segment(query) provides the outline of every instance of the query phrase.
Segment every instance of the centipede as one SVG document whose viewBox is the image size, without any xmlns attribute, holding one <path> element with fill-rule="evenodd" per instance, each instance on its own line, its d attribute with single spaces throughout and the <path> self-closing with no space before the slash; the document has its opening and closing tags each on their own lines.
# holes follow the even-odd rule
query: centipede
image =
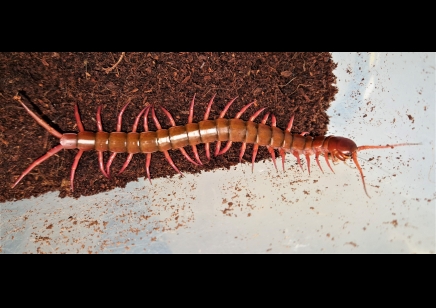
<svg viewBox="0 0 436 308">
<path fill-rule="evenodd" d="M 260 123 L 254 121 L 267 108 L 261 108 L 254 112 L 247 121 L 240 119 L 241 115 L 256 102 L 254 101 L 245 105 L 232 119 L 225 118 L 226 113 L 237 97 L 229 101 L 216 119 L 208 119 L 214 101 L 215 95 L 209 101 L 202 121 L 193 123 L 195 94 L 190 103 L 188 119 L 186 125 L 176 125 L 174 118 L 168 110 L 161 106 L 161 110 L 169 120 L 171 127 L 163 129 L 156 115 L 156 109 L 154 105 L 149 105 L 143 108 L 136 117 L 131 132 L 121 132 L 123 114 L 130 102 L 124 105 L 118 115 L 116 129 L 113 133 L 103 131 L 101 116 L 102 105 L 97 107 L 96 118 L 97 131 L 88 131 L 84 129 L 77 104 L 74 105 L 74 114 L 78 129 L 78 133 L 62 133 L 55 129 L 31 110 L 21 100 L 20 96 L 14 97 L 37 123 L 51 134 L 60 140 L 58 145 L 52 148 L 28 166 L 13 184 L 12 189 L 34 168 L 62 150 L 79 149 L 71 166 L 70 181 L 70 189 L 74 192 L 74 175 L 84 151 L 98 151 L 98 162 L 100 171 L 105 177 L 110 178 L 111 174 L 110 166 L 118 153 L 128 153 L 127 159 L 117 174 L 121 174 L 128 166 L 134 155 L 140 153 L 146 154 L 145 164 L 147 177 L 151 184 L 150 167 L 152 154 L 156 152 L 162 152 L 168 162 L 177 173 L 183 175 L 171 158 L 169 151 L 180 151 L 189 162 L 195 165 L 203 165 L 197 150 L 197 145 L 204 144 L 207 162 L 211 160 L 211 151 L 210 144 L 215 142 L 214 156 L 222 155 L 230 149 L 233 143 L 237 142 L 242 144 L 239 154 L 239 162 L 241 162 L 248 144 L 254 144 L 251 157 L 252 172 L 259 147 L 266 147 L 271 156 L 275 168 L 277 171 L 276 154 L 276 149 L 281 157 L 283 171 L 285 171 L 285 157 L 288 152 L 294 155 L 302 171 L 303 165 L 300 158 L 302 154 L 306 159 L 308 173 L 310 174 L 310 157 L 314 155 L 316 163 L 323 174 L 324 172 L 318 157 L 323 156 L 328 167 L 334 173 L 329 160 L 333 162 L 352 160 L 359 171 L 365 194 L 370 198 L 366 186 L 363 172 L 358 160 L 357 153 L 364 150 L 394 148 L 400 146 L 420 145 L 417 143 L 405 143 L 381 145 L 369 145 L 357 146 L 354 141 L 345 137 L 333 136 L 310 136 L 309 132 L 295 133 L 291 132 L 295 115 L 292 115 L 286 128 L 282 129 L 276 126 L 277 121 L 274 115 L 266 111 Z M 156 128 L 155 132 L 149 129 L 149 118 L 150 114 Z M 141 118 L 143 119 L 144 132 L 136 132 Z M 109 159 L 104 163 L 103 152 L 111 152 Z M 184 147 L 191 147 L 194 158 L 190 157 Z M 270 124 L 266 124 L 271 116 Z"/>
</svg>

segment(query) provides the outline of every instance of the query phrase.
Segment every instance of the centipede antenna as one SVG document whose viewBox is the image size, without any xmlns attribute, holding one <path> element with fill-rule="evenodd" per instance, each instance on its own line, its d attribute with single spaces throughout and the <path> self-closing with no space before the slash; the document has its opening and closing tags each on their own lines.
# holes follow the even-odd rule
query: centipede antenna
<svg viewBox="0 0 436 308">
<path fill-rule="evenodd" d="M 17 96 L 13 98 L 18 101 L 29 114 L 36 122 L 51 134 L 56 137 L 60 139 L 62 136 L 62 134 L 52 127 L 46 122 L 41 118 L 38 116 L 33 112 L 22 102 L 20 97 L 18 96 Z"/>
<path fill-rule="evenodd" d="M 356 151 L 352 153 L 352 158 L 354 162 L 360 173 L 365 192 L 368 197 L 371 198 L 368 193 L 367 191 L 365 182 L 363 172 L 359 163 L 357 159 L 357 151 Z"/>
<path fill-rule="evenodd" d="M 368 145 L 360 146 L 357 149 L 357 151 L 360 151 L 370 149 L 377 149 L 392 148 L 392 149 L 398 146 L 405 146 L 416 145 L 420 145 L 423 143 L 402 143 L 400 144 L 396 144 L 381 146 Z"/>
</svg>

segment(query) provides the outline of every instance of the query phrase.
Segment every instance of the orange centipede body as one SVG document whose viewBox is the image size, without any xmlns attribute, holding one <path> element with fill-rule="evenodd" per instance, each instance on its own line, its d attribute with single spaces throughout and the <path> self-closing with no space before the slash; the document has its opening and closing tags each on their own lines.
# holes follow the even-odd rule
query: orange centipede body
<svg viewBox="0 0 436 308">
<path fill-rule="evenodd" d="M 311 137 L 304 133 L 291 133 L 294 117 L 291 117 L 285 130 L 276 127 L 276 116 L 271 115 L 270 125 L 266 124 L 271 113 L 266 113 L 260 123 L 253 122 L 266 108 L 259 109 L 246 121 L 240 119 L 241 115 L 255 102 L 247 104 L 238 112 L 234 118 L 226 119 L 225 114 L 236 98 L 227 103 L 217 119 L 211 120 L 209 116 L 214 97 L 209 102 L 203 120 L 197 123 L 193 123 L 194 102 L 195 94 L 189 109 L 189 115 L 187 124 L 177 126 L 171 114 L 164 108 L 160 107 L 170 121 L 171 127 L 167 129 L 162 128 L 156 116 L 154 106 L 148 106 L 143 109 L 136 118 L 131 132 L 121 132 L 122 116 L 129 103 L 122 108 L 118 116 L 116 132 L 103 132 L 101 120 L 101 105 L 97 109 L 97 132 L 85 131 L 82 123 L 77 105 L 75 105 L 75 116 L 79 133 L 60 133 L 33 112 L 17 96 L 16 98 L 35 121 L 50 133 L 60 139 L 60 144 L 51 149 L 47 153 L 30 164 L 13 184 L 12 189 L 35 167 L 63 149 L 79 149 L 72 165 L 70 179 L 72 192 L 74 188 L 74 175 L 80 159 L 84 151 L 97 150 L 99 167 L 104 176 L 110 178 L 110 167 L 117 153 L 125 153 L 129 154 L 119 173 L 123 172 L 129 164 L 134 154 L 145 153 L 147 178 L 151 181 L 149 169 L 152 153 L 159 151 L 163 153 L 167 161 L 177 172 L 181 174 L 169 155 L 169 150 L 179 150 L 187 160 L 196 165 L 203 165 L 195 146 L 201 143 L 205 144 L 206 158 L 210 161 L 210 143 L 216 142 L 214 156 L 221 155 L 229 150 L 233 142 L 242 142 L 239 157 L 240 163 L 245 152 L 246 144 L 253 144 L 252 165 L 252 171 L 259 146 L 267 147 L 276 168 L 275 148 L 279 151 L 282 161 L 283 171 L 286 152 L 295 156 L 299 165 L 303 169 L 300 159 L 300 154 L 305 156 L 310 174 L 310 156 L 314 155 L 317 164 L 323 173 L 319 159 L 320 155 L 324 157 L 329 168 L 333 171 L 329 161 L 329 157 L 334 161 L 340 160 L 345 161 L 348 157 L 353 160 L 360 173 L 365 193 L 369 196 L 367 192 L 363 173 L 357 159 L 357 151 L 372 149 L 390 148 L 406 145 L 416 145 L 416 143 L 407 143 L 379 146 L 357 146 L 354 141 L 344 137 L 330 136 Z M 148 127 L 148 118 L 150 113 L 156 127 L 157 131 L 150 131 Z M 144 132 L 136 132 L 141 116 L 143 120 Z M 112 153 L 105 165 L 103 159 L 103 154 L 106 150 Z M 194 158 L 190 157 L 183 148 L 188 146 L 192 147 Z M 222 142 L 227 142 L 225 146 L 221 149 Z"/>
</svg>

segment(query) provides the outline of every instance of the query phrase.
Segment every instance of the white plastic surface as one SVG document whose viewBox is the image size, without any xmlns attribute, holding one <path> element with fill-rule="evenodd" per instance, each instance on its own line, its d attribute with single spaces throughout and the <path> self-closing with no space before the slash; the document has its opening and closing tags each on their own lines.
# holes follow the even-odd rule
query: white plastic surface
<svg viewBox="0 0 436 308">
<path fill-rule="evenodd" d="M 256 164 L 254 174 L 248 164 L 225 170 L 217 170 L 196 175 L 153 180 L 153 186 L 147 181 L 131 182 L 126 188 L 79 199 L 58 198 L 56 193 L 50 193 L 37 198 L 1 204 L 0 253 L 435 253 L 435 58 L 435 53 L 333 53 L 333 60 L 339 64 L 335 71 L 339 92 L 329 111 L 330 119 L 329 134 L 352 138 L 359 145 L 382 145 L 390 143 L 421 142 L 421 145 L 368 151 L 358 153 L 371 199 L 366 196 L 357 170 L 352 163 L 335 165 L 333 175 L 322 160 L 324 175 L 312 161 L 310 176 L 300 171 L 292 155 L 287 155 L 286 172 L 276 172 L 271 161 Z"/>
</svg>

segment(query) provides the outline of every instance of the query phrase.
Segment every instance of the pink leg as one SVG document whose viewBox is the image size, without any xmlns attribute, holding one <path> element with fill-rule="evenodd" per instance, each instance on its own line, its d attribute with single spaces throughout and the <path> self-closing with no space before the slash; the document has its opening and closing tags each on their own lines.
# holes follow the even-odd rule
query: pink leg
<svg viewBox="0 0 436 308">
<path fill-rule="evenodd" d="M 252 174 L 254 171 L 254 165 L 255 159 L 257 155 L 259 145 L 258 144 L 254 144 L 252 156 Z"/>
<path fill-rule="evenodd" d="M 15 182 L 12 187 L 13 188 L 20 182 L 25 175 L 26 175 L 35 167 L 46 160 L 50 157 L 57 153 L 61 150 L 63 149 L 62 145 L 59 145 L 51 149 L 45 154 L 41 157 L 36 160 L 30 165 L 28 167 Z"/>
<path fill-rule="evenodd" d="M 238 97 L 235 97 L 235 98 L 228 102 L 220 114 L 219 118 L 224 118 L 226 112 L 227 112 L 229 108 L 236 99 Z M 215 156 L 221 155 L 220 154 L 221 141 L 217 141 L 215 149 Z"/>
<path fill-rule="evenodd" d="M 258 144 L 254 144 L 252 158 L 252 173 L 254 170 L 254 164 L 255 158 L 257 154 L 259 145 Z M 261 109 L 253 115 L 250 119 L 250 121 L 254 120 L 254 118 L 258 116 L 263 109 Z M 261 122 L 263 124 L 265 124 L 268 118 L 270 113 L 267 113 L 264 117 Z"/>
<path fill-rule="evenodd" d="M 170 156 L 169 155 L 168 151 L 163 151 L 163 152 L 165 156 L 165 157 L 169 163 L 174 169 L 175 170 L 181 175 L 184 176 L 175 165 Z"/>
<path fill-rule="evenodd" d="M 179 148 L 180 151 L 188 161 L 197 166 L 199 165 L 195 162 L 195 161 L 190 158 L 190 157 L 184 149 L 185 148 Z"/>
<path fill-rule="evenodd" d="M 169 155 L 168 151 L 163 151 L 165 157 L 172 167 L 179 173 L 183 176 L 183 175 L 175 165 L 170 156 Z M 162 128 L 155 114 L 155 111 L 153 106 L 151 109 L 152 113 L 152 117 L 157 129 L 162 129 Z M 164 112 L 166 111 L 166 115 L 168 113 L 172 125 L 174 121 L 169 113 L 165 108 L 161 107 Z"/>
<path fill-rule="evenodd" d="M 120 132 L 121 131 L 122 121 L 122 116 L 125 110 L 130 103 L 130 102 L 131 101 L 127 102 L 121 110 L 118 116 L 118 118 L 116 132 Z"/>
<path fill-rule="evenodd" d="M 208 120 L 212 104 L 213 104 L 213 101 L 216 95 L 215 93 L 211 99 L 207 107 L 206 111 L 204 115 L 204 119 L 205 121 Z M 209 143 L 205 143 L 205 148 L 207 160 L 210 161 L 210 148 Z"/>
<path fill-rule="evenodd" d="M 79 150 L 74 160 L 71 170 L 70 179 L 71 191 L 73 191 L 73 187 L 75 171 L 77 167 L 79 161 L 83 153 L 83 150 Z M 81 119 L 77 104 L 75 104 L 75 109 L 74 111 L 77 124 L 79 131 L 80 132 L 84 131 L 84 128 Z"/>
<path fill-rule="evenodd" d="M 101 113 L 102 105 L 99 105 L 97 109 L 97 117 L 96 115 L 97 121 L 97 128 L 99 132 L 103 131 L 101 117 Z"/>
<path fill-rule="evenodd" d="M 109 178 L 109 177 L 105 171 L 104 168 L 103 153 L 102 151 L 98 151 L 98 158 L 100 171 L 102 172 L 105 177 Z"/>
<path fill-rule="evenodd" d="M 75 172 L 76 169 L 79 161 L 83 153 L 83 150 L 79 150 L 75 158 L 71 169 L 70 182 L 71 187 L 71 191 L 73 191 L 73 187 Z"/>
<path fill-rule="evenodd" d="M 130 153 L 127 158 L 125 162 L 120 170 L 118 174 L 120 174 L 126 169 L 130 162 L 133 157 L 134 154 L 132 153 Z"/>
<path fill-rule="evenodd" d="M 273 115 L 271 115 L 271 125 L 272 127 L 276 127 L 276 117 Z"/>
<path fill-rule="evenodd" d="M 246 148 L 246 143 L 244 142 L 241 147 L 239 157 L 239 163 L 241 163 L 243 155 L 244 155 Z"/>
<path fill-rule="evenodd" d="M 244 112 L 253 104 L 254 104 L 255 101 L 252 102 L 246 105 L 236 114 L 235 118 L 238 119 L 239 119 Z M 232 141 L 228 141 L 225 147 L 222 151 L 220 151 L 218 155 L 221 155 L 227 152 L 230 148 L 232 144 Z"/>
<path fill-rule="evenodd" d="M 309 176 L 310 174 L 310 157 L 308 153 L 305 154 L 305 155 L 307 163 L 308 170 Z"/>
<path fill-rule="evenodd" d="M 100 170 L 105 177 L 109 178 L 109 177 L 105 171 L 104 168 L 103 153 L 102 151 L 98 151 L 98 156 L 99 166 Z M 97 113 L 96 117 L 97 121 L 97 128 L 99 132 L 101 132 L 103 131 L 101 118 L 101 113 L 102 105 L 99 105 L 97 109 Z"/>
<path fill-rule="evenodd" d="M 218 156 L 220 151 L 221 143 L 221 141 L 217 141 L 215 147 L 215 151 L 214 156 Z"/>
<path fill-rule="evenodd" d="M 77 104 L 75 104 L 74 108 L 74 112 L 76 120 L 77 125 L 80 132 L 83 132 L 84 130 L 83 124 L 82 124 L 78 108 Z"/>
<path fill-rule="evenodd" d="M 175 122 L 171 114 L 163 107 L 161 107 L 161 108 L 170 121 L 172 127 L 176 126 Z M 193 164 L 198 166 L 198 164 L 192 159 L 190 157 L 183 148 L 179 148 L 180 151 L 189 162 L 193 163 Z M 191 103 L 192 109 L 193 111 L 193 107 Z M 198 152 L 197 154 L 197 159 L 198 157 Z M 201 164 L 202 164 L 200 160 L 199 162 Z M 195 147 L 195 144 L 194 146 L 191 147 Z M 195 152 L 197 152 L 196 149 Z"/>
<path fill-rule="evenodd" d="M 269 152 L 271 155 L 276 171 L 278 172 L 278 170 L 276 164 L 275 156 L 275 152 L 273 148 L 268 146 L 267 148 Z M 271 117 L 271 125 L 272 127 L 276 127 L 276 118 L 273 114 Z"/>
<path fill-rule="evenodd" d="M 196 145 L 192 145 L 192 150 L 194 154 L 194 156 L 197 161 L 201 166 L 202 164 L 202 163 L 199 157 L 198 151 L 197 150 Z"/>
<path fill-rule="evenodd" d="M 140 118 L 147 108 L 147 107 L 140 112 L 136 118 L 134 123 L 132 127 L 132 132 L 135 133 L 137 129 L 137 128 Z M 126 160 L 118 174 L 120 174 L 126 169 L 130 162 L 133 157 L 134 153 L 129 153 L 129 154 Z"/>
<path fill-rule="evenodd" d="M 149 131 L 148 126 L 148 115 L 150 110 L 150 106 L 148 106 L 147 108 L 146 106 L 146 110 L 144 116 L 144 131 L 147 132 Z"/>
<path fill-rule="evenodd" d="M 118 116 L 117 124 L 116 128 L 116 132 L 120 132 L 121 131 L 122 123 L 122 116 L 124 112 L 128 105 L 129 105 L 130 101 L 126 103 L 121 110 Z M 112 153 L 107 163 L 106 168 L 106 172 L 108 177 L 110 177 L 110 166 L 112 163 L 117 153 Z"/>
<path fill-rule="evenodd" d="M 251 105 L 255 103 L 255 101 L 252 102 L 246 105 L 236 114 L 235 118 L 239 119 L 241 116 Z"/>
<path fill-rule="evenodd" d="M 216 93 L 211 99 L 209 103 L 204 116 L 204 120 L 208 120 L 209 115 L 210 113 L 211 107 L 213 103 L 214 97 L 215 99 Z"/>
<path fill-rule="evenodd" d="M 266 109 L 267 108 L 262 108 L 257 111 L 250 117 L 249 121 L 251 121 L 251 122 L 255 120 L 260 113 Z"/>
<path fill-rule="evenodd" d="M 294 115 L 290 118 L 290 120 L 285 130 L 285 132 L 289 132 L 290 134 L 293 125 Z M 282 167 L 284 172 L 285 172 L 284 165 L 286 153 L 282 148 L 280 151 L 280 154 L 282 158 Z"/>
<path fill-rule="evenodd" d="M 152 184 L 151 180 L 149 167 L 151 162 L 152 153 L 147 153 L 146 160 L 146 168 L 147 178 L 149 179 L 150 183 L 151 184 Z M 144 118 L 144 131 L 147 132 L 149 131 L 148 124 L 148 115 L 150 110 L 150 106 L 148 106 L 145 111 Z"/>
<path fill-rule="evenodd" d="M 169 120 L 171 124 L 171 126 L 174 126 L 172 127 L 176 126 L 175 122 L 172 116 L 169 111 L 165 109 L 165 108 L 161 106 L 160 109 L 161 107 L 161 109 L 165 114 Z"/>
<path fill-rule="evenodd" d="M 273 148 L 269 146 L 267 148 L 272 158 L 273 162 L 274 165 L 277 172 L 278 172 L 277 166 L 276 165 L 275 152 Z"/>
<path fill-rule="evenodd" d="M 190 105 L 189 112 L 188 120 L 188 124 L 191 123 L 192 123 L 193 119 L 194 102 L 195 100 L 195 93 L 194 95 Z"/>
<path fill-rule="evenodd" d="M 244 142 L 241 147 L 239 157 L 239 163 L 241 163 L 243 155 L 244 155 L 246 148 L 246 143 Z M 250 117 L 249 121 L 254 121 L 255 119 L 262 111 L 266 109 L 267 108 L 262 108 L 257 111 Z M 252 165 L 252 172 L 254 167 Z M 256 152 L 257 154 L 257 149 Z"/>
<path fill-rule="evenodd" d="M 293 126 L 294 114 L 290 119 L 290 120 L 286 129 L 285 130 L 285 131 L 290 132 L 291 132 L 292 126 Z"/>
<path fill-rule="evenodd" d="M 328 166 L 331 170 L 333 172 L 334 174 L 334 172 L 329 162 L 328 157 L 328 153 L 324 153 L 324 156 Z"/>
<path fill-rule="evenodd" d="M 150 183 L 151 184 L 152 184 L 150 174 L 149 168 L 151 160 L 152 153 L 147 153 L 146 162 L 146 166 L 147 178 L 149 179 Z"/>
<path fill-rule="evenodd" d="M 238 97 L 235 97 L 235 98 L 230 101 L 229 101 L 220 114 L 219 118 L 224 118 L 225 114 L 228 110 L 229 108 L 236 99 Z"/>
<path fill-rule="evenodd" d="M 62 138 L 62 134 L 61 133 L 57 131 L 42 119 L 39 117 L 26 106 L 21 100 L 22 99 L 17 99 L 18 101 L 29 114 L 36 122 L 51 134 L 59 139 Z"/>
<path fill-rule="evenodd" d="M 191 102 L 190 108 L 189 109 L 188 124 L 193 122 L 193 115 L 194 107 L 195 93 L 194 96 Z M 194 153 L 194 156 L 198 164 L 202 165 L 202 163 L 199 157 L 198 152 L 196 146 L 197 145 L 192 145 L 192 149 Z"/>
<path fill-rule="evenodd" d="M 117 154 L 118 153 L 113 152 L 115 153 L 112 153 L 106 165 L 106 172 L 108 177 L 110 178 L 110 166 L 112 163 L 114 159 Z"/>
<path fill-rule="evenodd" d="M 320 152 L 316 151 L 315 155 L 315 159 L 317 163 L 317 164 L 322 172 L 323 173 L 324 173 L 319 161 L 319 156 Z"/>
<path fill-rule="evenodd" d="M 226 146 L 217 154 L 220 155 L 221 155 L 227 152 L 230 148 L 232 144 L 232 141 L 227 141 Z"/>
<path fill-rule="evenodd" d="M 304 172 L 302 166 L 301 161 L 299 155 L 299 153 L 298 152 L 294 150 L 292 153 L 297 159 L 298 164 L 299 164 L 302 171 Z"/>
<path fill-rule="evenodd" d="M 209 143 L 205 143 L 205 148 L 207 160 L 210 161 L 210 147 Z"/>
<path fill-rule="evenodd" d="M 285 163 L 285 159 L 286 153 L 281 147 L 279 151 L 279 152 L 281 156 L 282 160 L 282 167 L 284 173 L 285 171 L 284 165 Z"/>
</svg>

